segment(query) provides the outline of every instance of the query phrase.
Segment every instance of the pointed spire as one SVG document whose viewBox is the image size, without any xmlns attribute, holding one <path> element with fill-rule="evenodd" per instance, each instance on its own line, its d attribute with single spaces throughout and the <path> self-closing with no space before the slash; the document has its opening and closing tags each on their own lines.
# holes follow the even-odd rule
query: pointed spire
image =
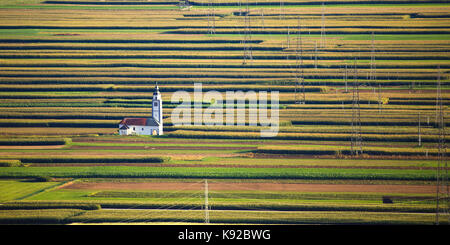
<svg viewBox="0 0 450 245">
<path fill-rule="evenodd" d="M 159 93 L 159 89 L 157 81 L 155 84 L 155 89 L 154 94 L 155 94 Z"/>
</svg>

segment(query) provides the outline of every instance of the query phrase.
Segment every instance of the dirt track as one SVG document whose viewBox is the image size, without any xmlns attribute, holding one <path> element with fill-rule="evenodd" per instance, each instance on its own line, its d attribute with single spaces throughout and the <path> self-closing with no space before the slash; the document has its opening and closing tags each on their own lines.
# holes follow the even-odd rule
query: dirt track
<svg viewBox="0 0 450 245">
<path fill-rule="evenodd" d="M 280 183 L 236 183 L 226 182 L 216 183 L 212 182 L 208 184 L 210 191 L 279 191 L 302 192 L 352 192 L 391 193 L 406 193 L 431 194 L 435 192 L 435 186 L 407 185 L 375 185 L 319 184 L 302 184 Z M 204 186 L 202 182 L 187 183 L 179 182 L 176 183 L 172 182 L 148 183 L 127 182 L 123 183 L 109 182 L 111 183 L 74 183 L 63 187 L 66 189 L 102 190 L 160 190 L 174 191 L 177 190 L 183 190 L 187 191 L 192 190 L 203 190 Z"/>
</svg>

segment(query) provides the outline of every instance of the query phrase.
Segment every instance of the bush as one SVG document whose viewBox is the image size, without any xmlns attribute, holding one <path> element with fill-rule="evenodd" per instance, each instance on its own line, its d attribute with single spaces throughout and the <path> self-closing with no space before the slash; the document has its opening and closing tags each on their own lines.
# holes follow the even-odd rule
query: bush
<svg viewBox="0 0 450 245">
<path fill-rule="evenodd" d="M 19 160 L 0 160 L 0 167 L 19 167 L 23 166 L 22 162 Z"/>
<path fill-rule="evenodd" d="M 49 176 L 38 176 L 34 177 L 34 180 L 37 182 L 49 182 L 53 180 L 53 178 Z"/>
</svg>

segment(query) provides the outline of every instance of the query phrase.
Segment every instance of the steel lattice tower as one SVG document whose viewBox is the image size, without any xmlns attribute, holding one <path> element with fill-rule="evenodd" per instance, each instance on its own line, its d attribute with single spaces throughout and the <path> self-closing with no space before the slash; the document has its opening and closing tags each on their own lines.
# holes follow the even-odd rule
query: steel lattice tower
<svg viewBox="0 0 450 245">
<path fill-rule="evenodd" d="M 209 0 L 208 3 L 208 34 L 215 34 L 215 12 L 213 4 L 213 0 Z"/>
<path fill-rule="evenodd" d="M 204 221 L 207 225 L 210 221 L 209 214 L 209 200 L 208 202 L 209 196 L 209 191 L 207 179 L 205 179 L 204 182 L 204 189 L 205 203 L 204 205 L 205 215 Z"/>
<path fill-rule="evenodd" d="M 243 44 L 244 46 L 243 65 L 246 65 L 248 61 L 252 62 L 253 58 L 252 54 L 251 41 L 251 34 L 250 19 L 249 12 L 250 14 L 249 7 L 248 0 L 247 0 L 245 16 L 244 17 L 244 26 L 245 24 L 244 33 L 244 37 Z"/>
<path fill-rule="evenodd" d="M 280 14 L 279 18 L 280 20 L 284 19 L 284 1 L 282 0 L 280 0 Z"/>
<path fill-rule="evenodd" d="M 305 89 L 304 77 L 303 60 L 303 51 L 301 35 L 301 25 L 300 16 L 298 19 L 297 33 L 296 52 L 296 67 L 295 78 L 296 76 L 295 91 L 294 97 L 296 105 L 297 104 L 305 104 L 306 102 Z"/>
<path fill-rule="evenodd" d="M 262 8 L 260 9 L 261 23 L 261 29 L 264 30 L 264 24 L 265 26 L 264 21 L 264 9 Z"/>
<path fill-rule="evenodd" d="M 314 52 L 314 69 L 317 69 L 317 64 L 318 66 L 317 61 L 317 57 L 318 53 L 317 46 L 317 41 L 315 41 Z"/>
<path fill-rule="evenodd" d="M 322 15 L 321 20 L 322 18 L 321 29 L 321 39 L 320 48 L 325 48 L 326 44 L 326 38 L 325 34 L 326 36 L 325 29 L 325 6 L 323 2 L 322 3 Z"/>
<path fill-rule="evenodd" d="M 371 53 L 370 70 L 370 77 L 369 75 L 370 82 L 374 84 L 376 81 L 376 72 L 375 55 L 375 51 L 374 38 L 374 34 L 372 31 L 371 40 Z"/>
<path fill-rule="evenodd" d="M 351 155 L 356 156 L 363 154 L 363 150 L 361 130 L 361 120 L 360 105 L 359 86 L 357 68 L 357 63 L 355 57 L 354 68 L 354 80 L 353 84 L 352 105 L 352 121 L 351 125 L 352 129 L 351 146 Z"/>
<path fill-rule="evenodd" d="M 243 15 L 242 14 L 242 0 L 239 0 L 238 4 L 239 6 L 239 16 Z"/>
<path fill-rule="evenodd" d="M 450 222 L 449 211 L 449 193 L 447 161 L 446 160 L 445 123 L 444 117 L 445 117 L 443 108 L 442 99 L 441 89 L 440 72 L 440 68 L 438 68 L 438 72 L 437 91 L 436 100 L 438 136 L 437 148 L 438 158 L 438 164 L 436 170 L 436 219 L 435 221 L 438 226 L 443 220 L 440 216 L 447 216 L 446 223 Z"/>
<path fill-rule="evenodd" d="M 381 84 L 379 84 L 378 89 L 378 106 L 379 112 L 381 115 L 382 111 L 382 103 L 383 105 L 382 97 Z"/>
<path fill-rule="evenodd" d="M 287 33 L 286 44 L 286 48 L 288 48 L 289 50 L 290 46 L 290 28 L 288 25 L 287 29 Z"/>
<path fill-rule="evenodd" d="M 348 71 L 347 64 L 345 64 L 345 68 L 343 70 L 343 78 L 345 87 L 345 91 L 347 94 L 348 90 Z"/>
</svg>

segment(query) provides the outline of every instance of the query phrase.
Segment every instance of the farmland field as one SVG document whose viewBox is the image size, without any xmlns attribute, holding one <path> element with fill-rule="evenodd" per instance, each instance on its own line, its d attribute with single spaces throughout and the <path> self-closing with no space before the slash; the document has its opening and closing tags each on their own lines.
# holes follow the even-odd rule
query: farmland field
<svg viewBox="0 0 450 245">
<path fill-rule="evenodd" d="M 2 0 L 0 6 L 0 224 L 202 224 L 206 222 L 220 224 L 355 224 L 426 225 L 449 224 L 449 196 L 437 196 L 436 173 L 448 179 L 445 146 L 449 131 L 448 107 L 450 103 L 450 4 L 446 1 L 410 0 L 387 1 L 343 0 L 286 0 L 282 1 L 194 0 L 183 6 L 184 1 L 95 0 Z M 171 98 L 177 91 L 184 90 L 192 97 L 195 83 L 201 83 L 203 92 L 215 92 L 224 98 L 228 91 L 259 92 L 279 91 L 279 114 L 278 133 L 275 137 L 261 137 L 260 131 L 268 128 L 263 125 L 250 125 L 250 105 L 235 109 L 245 115 L 245 125 L 234 126 L 176 125 L 170 117 L 180 104 Z M 164 136 L 119 136 L 118 125 L 124 117 L 151 117 L 152 97 L 156 82 L 160 89 L 163 103 Z M 199 105 L 206 110 L 214 103 L 204 100 Z M 226 104 L 216 106 L 225 112 Z"/>
</svg>

